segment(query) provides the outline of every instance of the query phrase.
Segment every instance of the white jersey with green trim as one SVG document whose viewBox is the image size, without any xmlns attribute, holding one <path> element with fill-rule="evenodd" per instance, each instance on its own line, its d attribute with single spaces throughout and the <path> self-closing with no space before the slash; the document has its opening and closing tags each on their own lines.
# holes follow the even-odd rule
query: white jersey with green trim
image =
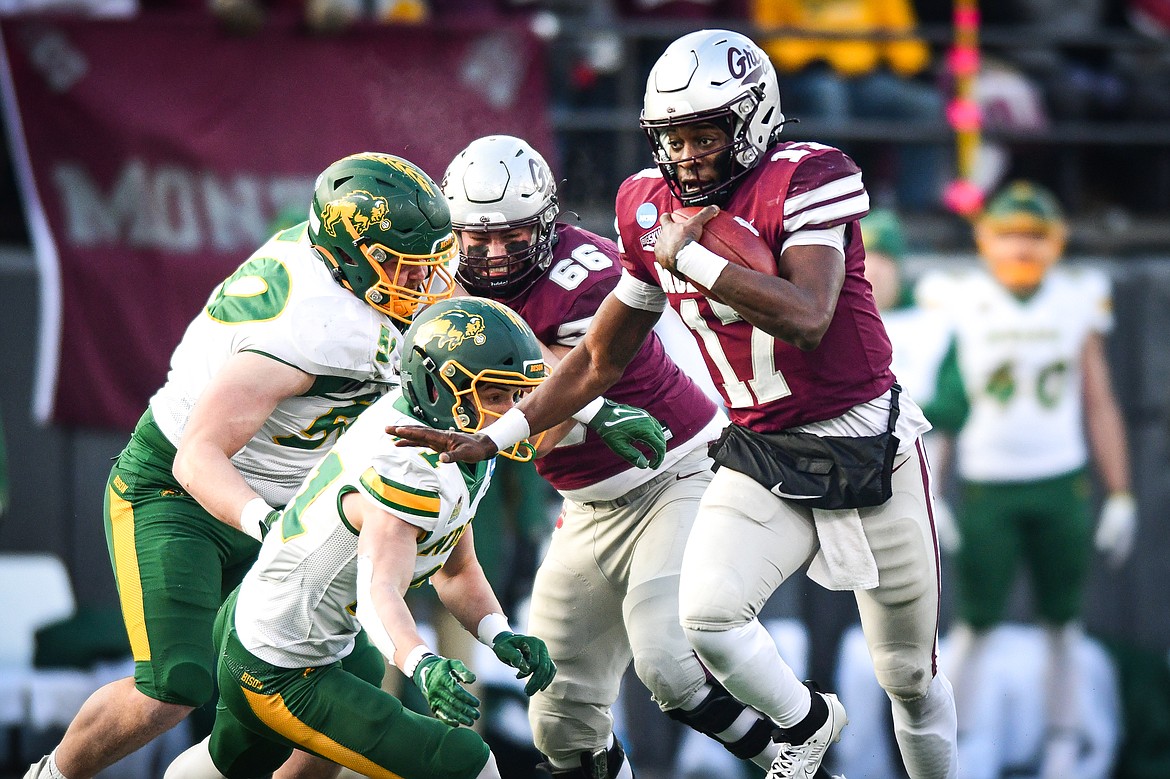
<svg viewBox="0 0 1170 779">
<path fill-rule="evenodd" d="M 1063 474 L 1084 466 L 1089 458 L 1083 429 L 1082 356 L 1085 343 L 1090 334 L 1107 332 L 1112 326 L 1110 284 L 1106 275 L 1094 269 L 1056 267 L 1048 272 L 1037 291 L 1024 301 L 1014 296 L 982 270 L 924 278 L 919 287 L 920 304 L 948 313 L 952 320 L 957 344 L 958 363 L 971 410 L 958 439 L 958 471 L 963 478 L 976 481 L 1005 482 L 1029 481 Z"/>
<path fill-rule="evenodd" d="M 315 464 L 354 417 L 396 383 L 402 334 L 394 320 L 381 313 L 335 282 L 323 261 L 311 247 L 304 224 L 276 234 L 213 291 L 202 311 L 189 325 L 171 360 L 167 381 L 149 402 L 156 423 L 171 442 L 178 446 L 194 405 L 212 378 L 235 353 L 254 352 L 296 367 L 318 378 L 308 393 L 282 401 L 256 434 L 231 460 L 251 487 L 272 506 L 284 506 Z"/>
<path fill-rule="evenodd" d="M 234 624 L 243 646 L 265 662 L 287 668 L 324 665 L 349 655 L 360 627 L 355 615 L 358 535 L 341 511 L 341 498 L 354 491 L 384 510 L 419 529 L 412 587 L 421 585 L 444 564 L 469 525 L 490 483 L 495 459 L 474 466 L 474 478 L 460 464 L 440 462 L 436 453 L 421 447 L 397 447 L 383 429 L 388 425 L 422 425 L 407 413 L 401 395 L 396 392 L 377 401 L 355 421 L 316 468 L 266 536 L 256 563 L 242 581 Z"/>
</svg>

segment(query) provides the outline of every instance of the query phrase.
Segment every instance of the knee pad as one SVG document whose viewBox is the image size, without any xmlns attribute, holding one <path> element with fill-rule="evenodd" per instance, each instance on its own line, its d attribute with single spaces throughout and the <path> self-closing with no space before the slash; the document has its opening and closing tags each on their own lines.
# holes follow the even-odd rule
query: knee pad
<svg viewBox="0 0 1170 779">
<path fill-rule="evenodd" d="M 701 664 L 688 647 L 684 657 L 679 657 L 678 652 L 662 647 L 643 648 L 635 652 L 633 662 L 636 674 L 650 692 L 655 702 L 665 710 L 677 707 L 690 698 L 704 683 L 706 676 Z"/>
<path fill-rule="evenodd" d="M 180 662 L 164 668 L 160 674 L 154 678 L 153 683 L 144 683 L 136 674 L 136 686 L 138 690 L 149 697 L 165 702 L 178 704 L 198 708 L 211 700 L 215 690 L 210 670 L 200 664 L 192 662 Z"/>
<path fill-rule="evenodd" d="M 933 677 L 929 656 L 923 656 L 913 644 L 888 643 L 873 648 L 873 664 L 877 681 L 890 697 L 904 701 L 920 698 L 925 695 Z"/>
<path fill-rule="evenodd" d="M 626 758 L 622 745 L 615 735 L 613 745 L 608 749 L 598 749 L 591 752 L 580 752 L 580 766 L 570 769 L 554 769 L 548 762 L 542 762 L 537 766 L 536 775 L 540 779 L 634 779 L 634 773 Z"/>
<path fill-rule="evenodd" d="M 716 681 L 712 678 L 708 683 L 711 689 L 702 702 L 691 710 L 671 709 L 664 712 L 671 718 L 717 741 L 738 758 L 748 760 L 757 756 L 770 744 L 775 724 L 741 703 Z"/>
</svg>

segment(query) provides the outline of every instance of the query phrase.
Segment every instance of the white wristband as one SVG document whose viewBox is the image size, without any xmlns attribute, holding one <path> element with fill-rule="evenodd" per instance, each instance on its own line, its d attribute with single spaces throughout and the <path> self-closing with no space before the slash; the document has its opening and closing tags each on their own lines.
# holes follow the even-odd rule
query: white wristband
<svg viewBox="0 0 1170 779">
<path fill-rule="evenodd" d="M 264 498 L 257 497 L 246 503 L 241 512 L 239 522 L 241 530 L 258 541 L 262 541 L 263 537 L 261 532 L 261 528 L 269 515 L 274 509 L 265 502 Z"/>
<path fill-rule="evenodd" d="M 683 246 L 676 254 L 675 269 L 688 279 L 710 290 L 718 279 L 725 267 L 729 264 L 727 260 L 703 246 L 696 241 L 691 241 Z"/>
<path fill-rule="evenodd" d="M 413 678 L 415 670 L 419 664 L 426 656 L 435 654 L 431 649 L 424 644 L 419 644 L 410 651 L 405 659 L 401 669 L 407 677 Z"/>
<path fill-rule="evenodd" d="M 490 613 L 483 617 L 479 623 L 477 630 L 477 637 L 480 642 L 489 647 L 493 646 L 494 638 L 504 632 L 515 632 L 509 624 L 507 618 L 502 614 L 497 612 L 495 613 Z"/>
<path fill-rule="evenodd" d="M 597 414 L 604 406 L 604 397 L 597 397 L 571 416 L 573 419 L 587 425 Z"/>
<path fill-rule="evenodd" d="M 504 451 L 528 437 L 531 431 L 525 415 L 518 408 L 512 407 L 494 422 L 483 428 L 480 432 L 490 438 L 496 446 L 498 451 Z"/>
</svg>

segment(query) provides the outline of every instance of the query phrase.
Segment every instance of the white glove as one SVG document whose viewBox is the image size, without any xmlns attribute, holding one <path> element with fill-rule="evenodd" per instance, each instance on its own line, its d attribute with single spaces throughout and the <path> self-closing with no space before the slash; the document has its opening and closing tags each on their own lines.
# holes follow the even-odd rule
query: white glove
<svg viewBox="0 0 1170 779">
<path fill-rule="evenodd" d="M 941 550 L 950 554 L 957 552 L 961 544 L 961 537 L 954 514 L 949 505 L 943 498 L 933 497 L 933 515 L 938 542 Z"/>
<path fill-rule="evenodd" d="M 1127 560 L 1132 549 L 1136 527 L 1136 504 L 1131 494 L 1119 492 L 1109 495 L 1101 509 L 1094 540 L 1097 549 L 1105 555 L 1111 567 L 1119 567 Z"/>
</svg>

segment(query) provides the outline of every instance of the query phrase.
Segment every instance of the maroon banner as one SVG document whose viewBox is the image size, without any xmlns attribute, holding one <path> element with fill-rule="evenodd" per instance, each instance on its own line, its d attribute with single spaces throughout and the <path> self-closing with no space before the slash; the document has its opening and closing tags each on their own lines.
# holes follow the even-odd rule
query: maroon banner
<svg viewBox="0 0 1170 779">
<path fill-rule="evenodd" d="M 543 47 L 524 28 L 374 27 L 331 38 L 308 37 L 293 24 L 267 27 L 256 37 L 234 38 L 220 31 L 208 17 L 144 17 L 127 22 L 16 18 L 0 25 L 6 118 L 42 278 L 42 327 L 36 413 L 39 418 L 70 426 L 130 429 L 165 378 L 170 353 L 214 286 L 266 239 L 273 218 L 291 207 L 307 212 L 315 176 L 335 159 L 360 151 L 384 151 L 411 159 L 438 180 L 452 157 L 472 139 L 491 132 L 523 136 L 557 165 L 547 113 Z"/>
</svg>

